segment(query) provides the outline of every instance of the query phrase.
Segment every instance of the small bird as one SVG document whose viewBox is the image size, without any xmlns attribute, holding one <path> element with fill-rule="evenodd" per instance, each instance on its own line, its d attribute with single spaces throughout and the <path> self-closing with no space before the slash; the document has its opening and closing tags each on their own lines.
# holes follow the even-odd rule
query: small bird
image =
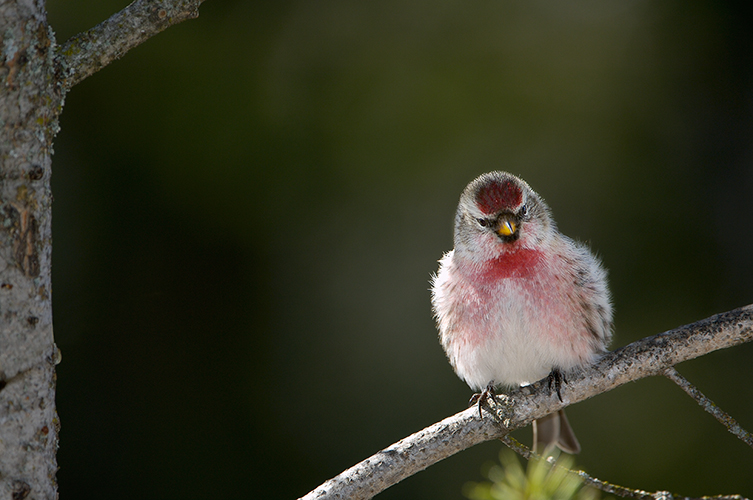
<svg viewBox="0 0 753 500">
<path fill-rule="evenodd" d="M 455 372 L 474 390 L 483 391 L 471 400 L 480 404 L 500 386 L 512 387 L 529 384 L 549 376 L 560 395 L 560 382 L 568 372 L 592 363 L 604 353 L 611 338 L 612 308 L 604 268 L 588 248 L 558 232 L 545 201 L 525 181 L 506 172 L 494 171 L 482 175 L 470 183 L 462 193 L 455 218 L 454 249 L 446 253 L 439 262 L 439 270 L 432 280 L 432 303 L 442 345 Z M 554 444 L 567 453 L 579 453 L 580 446 L 562 410 L 534 423 L 534 446 L 540 448 Z"/>
</svg>

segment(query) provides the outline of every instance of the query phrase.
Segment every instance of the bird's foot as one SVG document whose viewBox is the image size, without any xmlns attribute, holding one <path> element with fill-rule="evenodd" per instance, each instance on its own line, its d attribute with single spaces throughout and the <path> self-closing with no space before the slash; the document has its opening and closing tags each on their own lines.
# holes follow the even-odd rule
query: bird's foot
<svg viewBox="0 0 753 500">
<path fill-rule="evenodd" d="M 550 393 L 554 387 L 556 391 L 559 401 L 562 402 L 561 391 L 562 383 L 567 384 L 566 378 L 563 372 L 561 372 L 558 368 L 554 368 L 548 376 L 548 384 Z"/>
<path fill-rule="evenodd" d="M 478 404 L 479 416 L 483 418 L 481 407 L 489 398 L 494 399 L 496 394 L 493 382 L 490 382 L 487 386 L 481 393 L 477 393 L 472 396 L 469 402 L 469 407 L 473 406 L 474 404 Z"/>
</svg>

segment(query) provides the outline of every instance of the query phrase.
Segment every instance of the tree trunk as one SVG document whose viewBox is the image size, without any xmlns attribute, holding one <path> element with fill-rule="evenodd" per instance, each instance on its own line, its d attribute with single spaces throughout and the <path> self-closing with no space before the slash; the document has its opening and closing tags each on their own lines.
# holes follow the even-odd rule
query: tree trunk
<svg viewBox="0 0 753 500">
<path fill-rule="evenodd" d="M 54 36 L 47 24 L 43 0 L 0 0 L 0 34 L 2 38 L 2 64 L 0 68 L 0 267 L 0 499 L 57 499 L 56 472 L 56 453 L 59 427 L 55 404 L 55 364 L 60 356 L 53 342 L 51 288 L 51 198 L 50 184 L 52 141 L 57 129 L 63 97 L 55 73 L 53 60 Z"/>
</svg>

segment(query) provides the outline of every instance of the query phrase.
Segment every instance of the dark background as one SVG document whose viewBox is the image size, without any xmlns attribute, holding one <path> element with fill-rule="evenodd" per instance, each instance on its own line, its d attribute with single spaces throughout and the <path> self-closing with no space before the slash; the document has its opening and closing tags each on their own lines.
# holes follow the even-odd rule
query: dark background
<svg viewBox="0 0 753 500">
<path fill-rule="evenodd" d="M 295 498 L 382 448 L 465 407 L 471 391 L 454 375 L 438 343 L 430 309 L 429 278 L 443 252 L 451 248 L 452 219 L 461 190 L 475 175 L 500 168 L 521 175 L 547 200 L 562 231 L 593 246 L 609 270 L 616 311 L 615 346 L 753 302 L 753 146 L 751 13 L 728 2 L 654 0 L 349 2 L 340 0 L 280 1 L 209 0 L 198 19 L 173 27 L 74 88 L 67 98 L 53 155 L 55 336 L 64 358 L 58 369 L 58 408 L 61 420 L 59 485 L 62 499 Z M 576 464 L 603 480 L 647 490 L 669 490 L 686 495 L 753 493 L 753 453 L 666 379 L 637 382 L 567 409 L 584 448 Z M 752 344 L 681 364 L 678 370 L 749 429 L 753 428 Z M 383 493 L 383 499 L 460 499 L 463 482 L 481 479 L 481 465 L 496 458 L 501 443 L 488 443 L 450 458 Z M 126 0 L 50 0 L 48 17 L 60 43 L 123 8 Z"/>
</svg>

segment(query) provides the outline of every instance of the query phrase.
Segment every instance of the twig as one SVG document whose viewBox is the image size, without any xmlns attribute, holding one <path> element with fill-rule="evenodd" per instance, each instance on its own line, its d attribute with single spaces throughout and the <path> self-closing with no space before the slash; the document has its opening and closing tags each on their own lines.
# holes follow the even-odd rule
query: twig
<svg viewBox="0 0 753 500">
<path fill-rule="evenodd" d="M 543 457 L 515 439 L 508 435 L 501 439 L 508 447 L 523 457 L 527 460 L 544 460 L 554 468 L 562 470 L 579 478 L 585 484 L 610 494 L 616 495 L 625 498 L 632 498 L 638 500 L 659 499 L 686 500 L 749 500 L 741 495 L 722 495 L 710 497 L 706 496 L 698 498 L 680 496 L 664 491 L 658 491 L 654 493 L 628 488 L 603 481 L 588 474 L 584 471 L 576 471 L 563 466 L 556 462 L 555 458 L 551 456 Z"/>
<path fill-rule="evenodd" d="M 698 402 L 703 409 L 712 415 L 732 433 L 753 448 L 753 434 L 742 428 L 736 420 L 715 404 L 686 379 L 679 374 L 672 366 L 664 371 L 664 375 L 678 385 L 689 395 Z"/>
<path fill-rule="evenodd" d="M 753 340 L 753 304 L 657 335 L 640 340 L 604 356 L 597 364 L 569 377 L 569 383 L 561 401 L 547 390 L 545 381 L 517 389 L 504 396 L 497 397 L 491 406 L 492 414 L 484 407 L 486 418 L 479 418 L 477 407 L 470 408 L 414 434 L 383 450 L 326 482 L 302 498 L 306 500 L 344 498 L 356 500 L 370 498 L 387 488 L 445 458 L 481 442 L 504 437 L 513 430 L 526 426 L 534 420 L 565 407 L 610 390 L 628 382 L 663 373 L 667 368 L 716 350 L 730 347 Z"/>
<path fill-rule="evenodd" d="M 527 460 L 544 460 L 553 467 L 564 470 L 570 474 L 576 476 L 586 484 L 608 493 L 616 495 L 625 498 L 633 498 L 639 500 L 653 499 L 654 495 L 645 491 L 632 489 L 602 481 L 589 475 L 583 471 L 575 471 L 556 463 L 556 460 L 551 456 L 543 457 L 515 439 L 508 435 L 501 439 L 507 446 Z"/>
<path fill-rule="evenodd" d="M 56 59 L 61 68 L 63 85 L 66 91 L 110 63 L 124 55 L 128 51 L 169 27 L 185 20 L 198 17 L 198 9 L 203 0 L 162 0 L 158 2 L 151 0 L 137 0 L 105 21 L 86 31 L 74 36 L 62 45 L 58 52 Z"/>
</svg>

